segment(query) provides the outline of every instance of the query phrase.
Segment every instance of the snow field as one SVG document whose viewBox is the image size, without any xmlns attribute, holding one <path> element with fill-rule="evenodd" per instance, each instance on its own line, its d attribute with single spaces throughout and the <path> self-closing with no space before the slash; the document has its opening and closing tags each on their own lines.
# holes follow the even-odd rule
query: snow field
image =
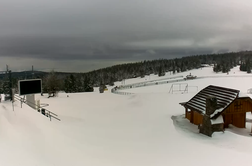
<svg viewBox="0 0 252 166">
<path fill-rule="evenodd" d="M 30 166 L 81 166 L 85 165 L 92 166 L 163 166 L 172 165 L 181 166 L 186 165 L 191 166 L 200 165 L 211 166 L 226 165 L 233 166 L 242 165 L 249 166 L 251 161 L 252 149 L 252 138 L 246 134 L 250 128 L 250 124 L 247 124 L 248 128 L 243 130 L 232 129 L 224 131 L 226 133 L 214 133 L 212 139 L 197 132 L 197 127 L 191 124 L 183 118 L 184 108 L 178 103 L 187 101 L 195 95 L 198 91 L 192 91 L 186 94 L 168 94 L 171 84 L 165 84 L 161 85 L 123 90 L 135 93 L 135 95 L 118 95 L 110 93 L 110 90 L 100 94 L 97 88 L 94 93 L 82 93 L 70 94 L 60 93 L 58 97 L 48 99 L 47 96 L 41 96 L 37 95 L 35 99 L 40 99 L 40 103 L 47 103 L 50 105 L 46 109 L 58 114 L 61 121 L 53 120 L 51 121 L 46 117 L 24 105 L 20 109 L 20 102 L 15 102 L 14 112 L 10 102 L 6 102 L 0 103 L 0 165 L 9 166 L 23 165 Z M 244 92 L 251 87 L 252 77 L 236 78 L 214 78 L 198 79 L 186 81 L 190 86 L 198 86 L 198 90 L 202 89 L 210 84 L 226 86 L 232 88 L 236 88 Z M 190 73 L 197 76 L 214 75 L 226 76 L 227 74 L 214 74 L 211 67 L 186 72 L 179 74 L 186 75 Z M 249 75 L 241 72 L 236 67 L 228 74 L 248 76 Z M 125 84 L 145 81 L 139 78 L 127 80 Z M 121 82 L 116 83 L 118 86 Z"/>
</svg>

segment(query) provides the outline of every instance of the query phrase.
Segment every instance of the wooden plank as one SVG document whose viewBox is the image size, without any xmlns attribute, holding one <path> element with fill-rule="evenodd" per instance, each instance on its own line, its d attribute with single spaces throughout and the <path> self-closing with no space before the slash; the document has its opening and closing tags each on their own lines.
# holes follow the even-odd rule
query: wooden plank
<svg viewBox="0 0 252 166">
<path fill-rule="evenodd" d="M 238 114 L 233 114 L 232 124 L 237 127 L 240 128 L 245 128 L 246 118 L 246 117 L 245 113 L 240 113 Z"/>
<path fill-rule="evenodd" d="M 224 115 L 228 115 L 233 114 L 231 115 L 235 114 L 234 115 L 242 113 L 247 113 L 245 112 L 233 112 L 231 113 L 221 113 Z"/>
<path fill-rule="evenodd" d="M 188 119 L 191 120 L 191 113 L 188 113 Z"/>
<path fill-rule="evenodd" d="M 194 122 L 194 118 L 193 120 L 194 116 L 194 111 L 191 111 L 190 122 L 193 123 Z"/>
<path fill-rule="evenodd" d="M 247 101 L 247 109 L 251 111 L 252 111 L 252 103 L 249 101 Z"/>
<path fill-rule="evenodd" d="M 238 113 L 251 112 L 252 110 L 252 105 L 250 105 L 250 103 L 245 100 L 237 99 L 232 103 L 230 104 L 228 108 L 226 108 L 226 110 L 222 113 L 229 114 L 229 113 L 234 114 Z"/>
<path fill-rule="evenodd" d="M 193 116 L 193 124 L 197 125 L 202 124 L 203 116 L 197 112 L 195 110 L 193 113 L 194 118 Z"/>
<path fill-rule="evenodd" d="M 227 128 L 229 124 L 232 124 L 232 114 L 227 114 L 229 115 L 223 115 L 224 117 L 224 127 Z"/>
</svg>

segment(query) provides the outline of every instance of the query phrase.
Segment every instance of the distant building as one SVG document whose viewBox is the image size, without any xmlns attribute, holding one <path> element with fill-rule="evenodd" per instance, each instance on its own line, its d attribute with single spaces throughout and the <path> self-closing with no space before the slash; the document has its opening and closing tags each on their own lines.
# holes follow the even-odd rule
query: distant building
<svg viewBox="0 0 252 166">
<path fill-rule="evenodd" d="M 198 77 L 196 76 L 191 75 L 191 72 L 190 74 L 186 76 L 185 80 L 188 79 L 196 79 Z"/>
<path fill-rule="evenodd" d="M 246 124 L 246 112 L 252 112 L 252 99 L 248 96 L 243 96 L 239 95 L 240 91 L 238 90 L 232 89 L 216 86 L 210 85 L 202 90 L 198 93 L 191 99 L 187 102 L 180 103 L 185 109 L 185 117 L 192 123 L 199 126 L 200 132 L 206 135 L 211 136 L 213 132 L 218 131 L 224 131 L 224 128 L 228 128 L 229 124 L 231 124 L 239 128 L 245 128 Z"/>
</svg>

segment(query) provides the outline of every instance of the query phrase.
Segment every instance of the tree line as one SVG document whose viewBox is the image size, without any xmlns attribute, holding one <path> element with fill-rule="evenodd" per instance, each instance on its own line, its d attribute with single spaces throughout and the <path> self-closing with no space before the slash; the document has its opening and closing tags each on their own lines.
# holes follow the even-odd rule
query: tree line
<svg viewBox="0 0 252 166">
<path fill-rule="evenodd" d="M 105 85 L 113 86 L 115 81 L 121 81 L 125 79 L 140 77 L 144 77 L 147 75 L 154 74 L 160 76 L 164 76 L 166 72 L 170 72 L 170 74 L 173 74 L 182 72 L 203 67 L 203 64 L 213 65 L 213 72 L 220 72 L 227 73 L 235 66 L 240 65 L 240 70 L 251 74 L 251 61 L 252 51 L 243 51 L 241 52 L 235 52 L 215 54 L 198 55 L 194 55 L 180 58 L 171 59 L 167 59 L 147 60 L 139 62 L 122 64 L 100 69 L 91 71 L 86 73 L 68 73 L 58 72 L 52 71 L 48 73 L 46 72 L 37 72 L 32 74 L 27 71 L 25 75 L 20 73 L 18 74 L 12 74 L 11 81 L 9 73 L 7 73 L 4 75 L 0 75 L 0 93 L 8 94 L 10 86 L 17 89 L 17 81 L 22 79 L 37 78 L 42 79 L 43 87 L 43 92 L 48 93 L 53 96 L 59 91 L 63 91 L 67 93 L 84 92 L 91 92 L 94 90 L 93 87 L 97 87 Z"/>
<path fill-rule="evenodd" d="M 251 72 L 250 64 L 250 58 L 252 55 L 252 51 L 245 51 L 241 52 L 236 52 L 216 54 L 198 55 L 194 55 L 180 58 L 170 59 L 163 59 L 144 61 L 134 63 L 130 63 L 118 65 L 97 70 L 92 71 L 84 74 L 90 78 L 93 85 L 98 87 L 100 84 L 113 85 L 113 82 L 136 77 L 143 77 L 146 75 L 155 74 L 159 76 L 165 75 L 165 72 L 169 72 L 173 74 L 183 72 L 188 70 L 197 69 L 203 67 L 202 63 L 203 64 L 213 65 L 213 72 L 219 72 L 228 73 L 233 66 L 242 65 L 246 65 L 246 70 L 240 70 L 243 71 Z"/>
</svg>

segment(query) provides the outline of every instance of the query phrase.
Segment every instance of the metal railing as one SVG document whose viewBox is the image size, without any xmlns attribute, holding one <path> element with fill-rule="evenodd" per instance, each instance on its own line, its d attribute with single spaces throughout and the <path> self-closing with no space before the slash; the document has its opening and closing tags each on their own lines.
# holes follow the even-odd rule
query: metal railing
<svg viewBox="0 0 252 166">
<path fill-rule="evenodd" d="M 186 81 L 183 79 L 177 79 L 175 80 L 163 81 L 161 81 L 157 82 L 159 81 L 153 82 L 146 82 L 138 83 L 127 85 L 122 85 L 118 87 L 118 90 L 122 90 L 126 89 L 137 88 L 139 87 L 150 86 L 164 84 L 177 82 Z"/>
<path fill-rule="evenodd" d="M 120 91 L 120 90 L 136 88 L 148 86 L 150 86 L 164 84 L 176 82 L 184 81 L 186 80 L 182 77 L 184 76 L 175 76 L 177 77 L 172 77 L 168 78 L 155 80 L 143 82 L 135 83 L 133 84 L 123 85 L 116 87 L 112 88 L 111 91 L 112 93 L 116 94 L 127 95 L 131 95 L 135 93 L 125 92 Z M 180 79 L 176 79 L 174 78 L 182 78 Z M 165 81 L 159 81 L 161 80 L 167 80 Z M 173 79 L 174 79 L 176 80 L 170 80 Z"/>
<path fill-rule="evenodd" d="M 234 75 L 236 74 L 232 75 L 231 74 L 229 75 L 224 75 L 210 76 L 201 76 L 197 77 L 197 79 L 208 78 L 229 78 L 244 77 L 249 77 L 247 78 L 252 77 L 252 75 L 247 74 L 249 75 Z"/>
<path fill-rule="evenodd" d="M 127 92 L 119 91 L 117 90 L 120 90 L 116 87 L 115 87 L 111 89 L 111 93 L 122 95 L 133 95 L 134 93 Z"/>
<path fill-rule="evenodd" d="M 47 117 L 50 118 L 50 122 L 52 117 L 53 118 L 59 121 L 61 121 L 58 117 L 58 115 L 54 113 L 53 112 L 48 110 L 49 109 L 42 108 L 49 105 L 47 104 L 43 104 L 42 106 L 38 106 L 35 104 L 26 100 L 25 99 L 20 97 L 21 96 L 14 95 L 14 98 L 19 101 L 22 103 L 20 104 L 24 103 L 29 106 L 32 105 L 33 105 L 35 109 L 36 106 L 38 110 L 36 111 L 40 112 Z"/>
<path fill-rule="evenodd" d="M 141 82 L 131 84 L 123 85 L 119 86 L 122 87 L 123 87 L 127 89 L 131 88 L 131 86 L 135 86 L 139 87 L 148 85 L 153 85 L 157 84 L 158 81 L 158 83 L 165 82 L 167 81 L 161 81 L 164 80 L 169 80 L 179 78 L 183 78 L 183 76 L 175 76 L 173 77 L 165 78 L 152 80 Z"/>
<path fill-rule="evenodd" d="M 117 94 L 128 95 L 135 94 L 133 93 L 118 91 L 121 90 L 135 88 L 143 87 L 146 86 L 150 86 L 163 84 L 179 82 L 185 81 L 194 80 L 194 79 L 187 79 L 182 77 L 184 76 L 177 76 L 173 77 L 167 78 L 153 80 L 144 82 L 135 83 L 133 84 L 121 85 L 112 89 L 111 92 Z M 221 75 L 219 76 L 202 76 L 195 78 L 196 79 L 214 78 L 219 78 L 223 77 L 227 78 L 234 77 L 252 77 L 252 75 Z M 188 91 L 188 88 L 195 88 L 197 92 L 198 91 L 198 87 L 196 86 L 187 86 L 185 90 L 182 91 Z M 168 80 L 170 79 L 174 79 L 176 80 Z M 161 80 L 167 80 L 165 81 L 159 81 Z M 177 78 L 182 78 L 180 79 L 176 79 Z"/>
<path fill-rule="evenodd" d="M 119 91 L 115 91 L 111 93 L 122 95 L 133 95 L 134 93 L 125 92 Z"/>
</svg>

